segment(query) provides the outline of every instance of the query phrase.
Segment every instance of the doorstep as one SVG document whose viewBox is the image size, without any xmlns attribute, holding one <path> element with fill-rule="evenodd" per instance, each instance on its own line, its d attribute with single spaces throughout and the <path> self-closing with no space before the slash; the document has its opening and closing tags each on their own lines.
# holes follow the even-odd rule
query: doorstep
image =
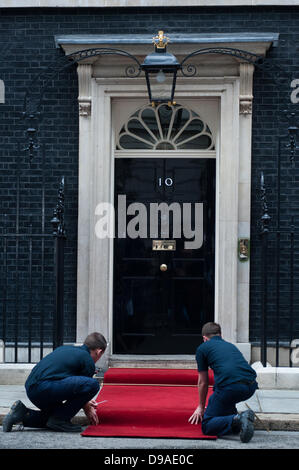
<svg viewBox="0 0 299 470">
<path fill-rule="evenodd" d="M 149 368 L 172 369 L 196 369 L 196 364 L 194 355 L 146 355 L 111 355 L 108 359 L 108 367 L 119 368 Z"/>
</svg>

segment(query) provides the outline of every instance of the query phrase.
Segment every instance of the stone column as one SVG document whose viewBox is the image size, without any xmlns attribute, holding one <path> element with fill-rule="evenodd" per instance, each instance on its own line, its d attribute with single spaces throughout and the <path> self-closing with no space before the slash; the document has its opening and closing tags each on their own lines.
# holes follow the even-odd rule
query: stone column
<svg viewBox="0 0 299 470">
<path fill-rule="evenodd" d="M 238 236 L 241 238 L 250 238 L 251 192 L 251 147 L 252 125 L 252 103 L 253 97 L 252 92 L 254 65 L 247 63 L 240 63 L 240 70 L 239 123 L 240 140 L 239 141 L 239 153 L 240 157 L 239 166 L 239 195 L 238 224 Z M 238 261 L 238 300 L 237 337 L 237 341 L 241 343 L 247 343 L 249 348 L 249 288 L 250 260 L 243 262 Z"/>
<path fill-rule="evenodd" d="M 238 223 L 238 183 L 239 161 L 239 115 L 238 111 L 239 87 L 236 79 L 225 85 L 221 95 L 220 144 L 218 170 L 218 184 L 216 190 L 218 194 L 217 211 L 219 228 L 216 235 L 216 257 L 215 284 L 216 288 L 215 297 L 216 307 L 215 311 L 216 321 L 221 324 L 223 337 L 228 341 L 235 343 L 237 339 L 237 249 Z"/>
<path fill-rule="evenodd" d="M 90 175 L 93 158 L 91 143 L 92 143 L 91 122 L 92 108 L 91 91 L 92 65 L 88 64 L 79 64 L 77 69 L 79 90 L 78 102 L 79 108 L 79 166 L 78 211 L 78 249 L 77 286 L 77 342 L 83 341 L 89 332 L 88 315 L 89 291 L 89 271 L 90 249 Z"/>
</svg>

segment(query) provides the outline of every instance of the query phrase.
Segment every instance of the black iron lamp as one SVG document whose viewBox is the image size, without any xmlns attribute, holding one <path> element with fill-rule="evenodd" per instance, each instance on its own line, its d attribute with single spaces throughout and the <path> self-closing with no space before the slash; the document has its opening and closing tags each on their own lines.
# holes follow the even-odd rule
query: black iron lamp
<svg viewBox="0 0 299 470">
<path fill-rule="evenodd" d="M 173 100 L 175 91 L 177 71 L 181 68 L 181 66 L 177 59 L 173 54 L 166 52 L 166 49 L 169 39 L 165 36 L 163 31 L 159 31 L 158 36 L 154 37 L 153 41 L 155 45 L 155 52 L 150 54 L 145 57 L 143 64 L 141 64 L 141 68 L 145 73 L 150 103 L 154 106 L 159 103 L 166 102 L 170 105 L 175 104 Z"/>
</svg>

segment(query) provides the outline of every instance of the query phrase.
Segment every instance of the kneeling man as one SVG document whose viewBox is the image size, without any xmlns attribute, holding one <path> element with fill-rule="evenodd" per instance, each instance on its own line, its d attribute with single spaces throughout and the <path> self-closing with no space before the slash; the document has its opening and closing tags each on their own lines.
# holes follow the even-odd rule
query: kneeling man
<svg viewBox="0 0 299 470">
<path fill-rule="evenodd" d="M 192 415 L 189 419 L 190 424 L 197 424 L 200 420 L 202 423 L 202 429 L 204 434 L 221 436 L 232 433 L 240 433 L 240 440 L 243 442 L 249 442 L 253 436 L 254 430 L 254 414 L 252 410 L 245 411 L 239 414 L 236 408 L 236 403 L 249 399 L 255 392 L 258 387 L 256 380 L 256 371 L 250 366 L 236 346 L 222 339 L 221 334 L 221 327 L 218 323 L 209 322 L 204 325 L 202 329 L 203 343 L 197 348 L 196 357 L 199 375 L 198 381 L 199 399 L 199 404 Z M 213 370 L 215 383 L 214 388 L 214 392 L 210 397 L 205 411 L 205 405 L 208 388 L 208 370 L 209 366 Z"/>
<path fill-rule="evenodd" d="M 81 426 L 72 423 L 71 420 L 82 407 L 91 424 L 98 424 L 98 419 L 96 411 L 97 404 L 93 398 L 99 390 L 99 383 L 93 376 L 95 372 L 95 364 L 105 351 L 107 344 L 106 340 L 102 334 L 95 332 L 87 336 L 82 346 L 61 346 L 43 358 L 32 370 L 25 384 L 27 395 L 30 400 L 39 410 L 29 409 L 19 400 L 14 403 L 3 421 L 3 432 L 11 432 L 13 424 L 22 423 L 24 427 L 47 428 L 52 430 L 66 432 L 81 432 Z"/>
</svg>

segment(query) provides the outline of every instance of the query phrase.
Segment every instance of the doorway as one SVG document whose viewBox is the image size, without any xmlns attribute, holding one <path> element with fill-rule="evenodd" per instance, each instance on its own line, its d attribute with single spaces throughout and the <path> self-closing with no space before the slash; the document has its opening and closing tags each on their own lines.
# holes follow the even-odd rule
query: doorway
<svg viewBox="0 0 299 470">
<path fill-rule="evenodd" d="M 141 237 L 132 238 L 123 233 L 114 239 L 113 353 L 118 354 L 193 354 L 201 341 L 200 333 L 203 323 L 214 320 L 214 275 L 215 253 L 215 158 L 131 158 L 115 158 L 115 234 L 119 233 L 120 214 L 119 195 L 122 199 L 122 212 L 125 200 L 126 223 L 127 231 L 134 222 L 140 234 L 142 229 L 136 221 L 136 212 L 129 210 L 130 206 L 136 209 L 136 203 L 141 204 L 147 214 L 152 214 L 151 207 L 177 208 L 181 217 L 178 223 L 172 210 L 165 213 L 159 211 L 158 232 L 152 236 L 150 224 L 154 219 L 148 216 Z M 184 225 L 184 211 L 187 206 L 190 210 L 190 233 L 187 237 Z M 163 233 L 163 218 L 168 217 L 168 233 Z M 194 245 L 188 248 L 188 243 L 190 234 L 194 234 Z M 196 233 L 201 232 L 201 239 L 195 241 Z M 200 212 L 201 218 L 196 217 Z"/>
</svg>

